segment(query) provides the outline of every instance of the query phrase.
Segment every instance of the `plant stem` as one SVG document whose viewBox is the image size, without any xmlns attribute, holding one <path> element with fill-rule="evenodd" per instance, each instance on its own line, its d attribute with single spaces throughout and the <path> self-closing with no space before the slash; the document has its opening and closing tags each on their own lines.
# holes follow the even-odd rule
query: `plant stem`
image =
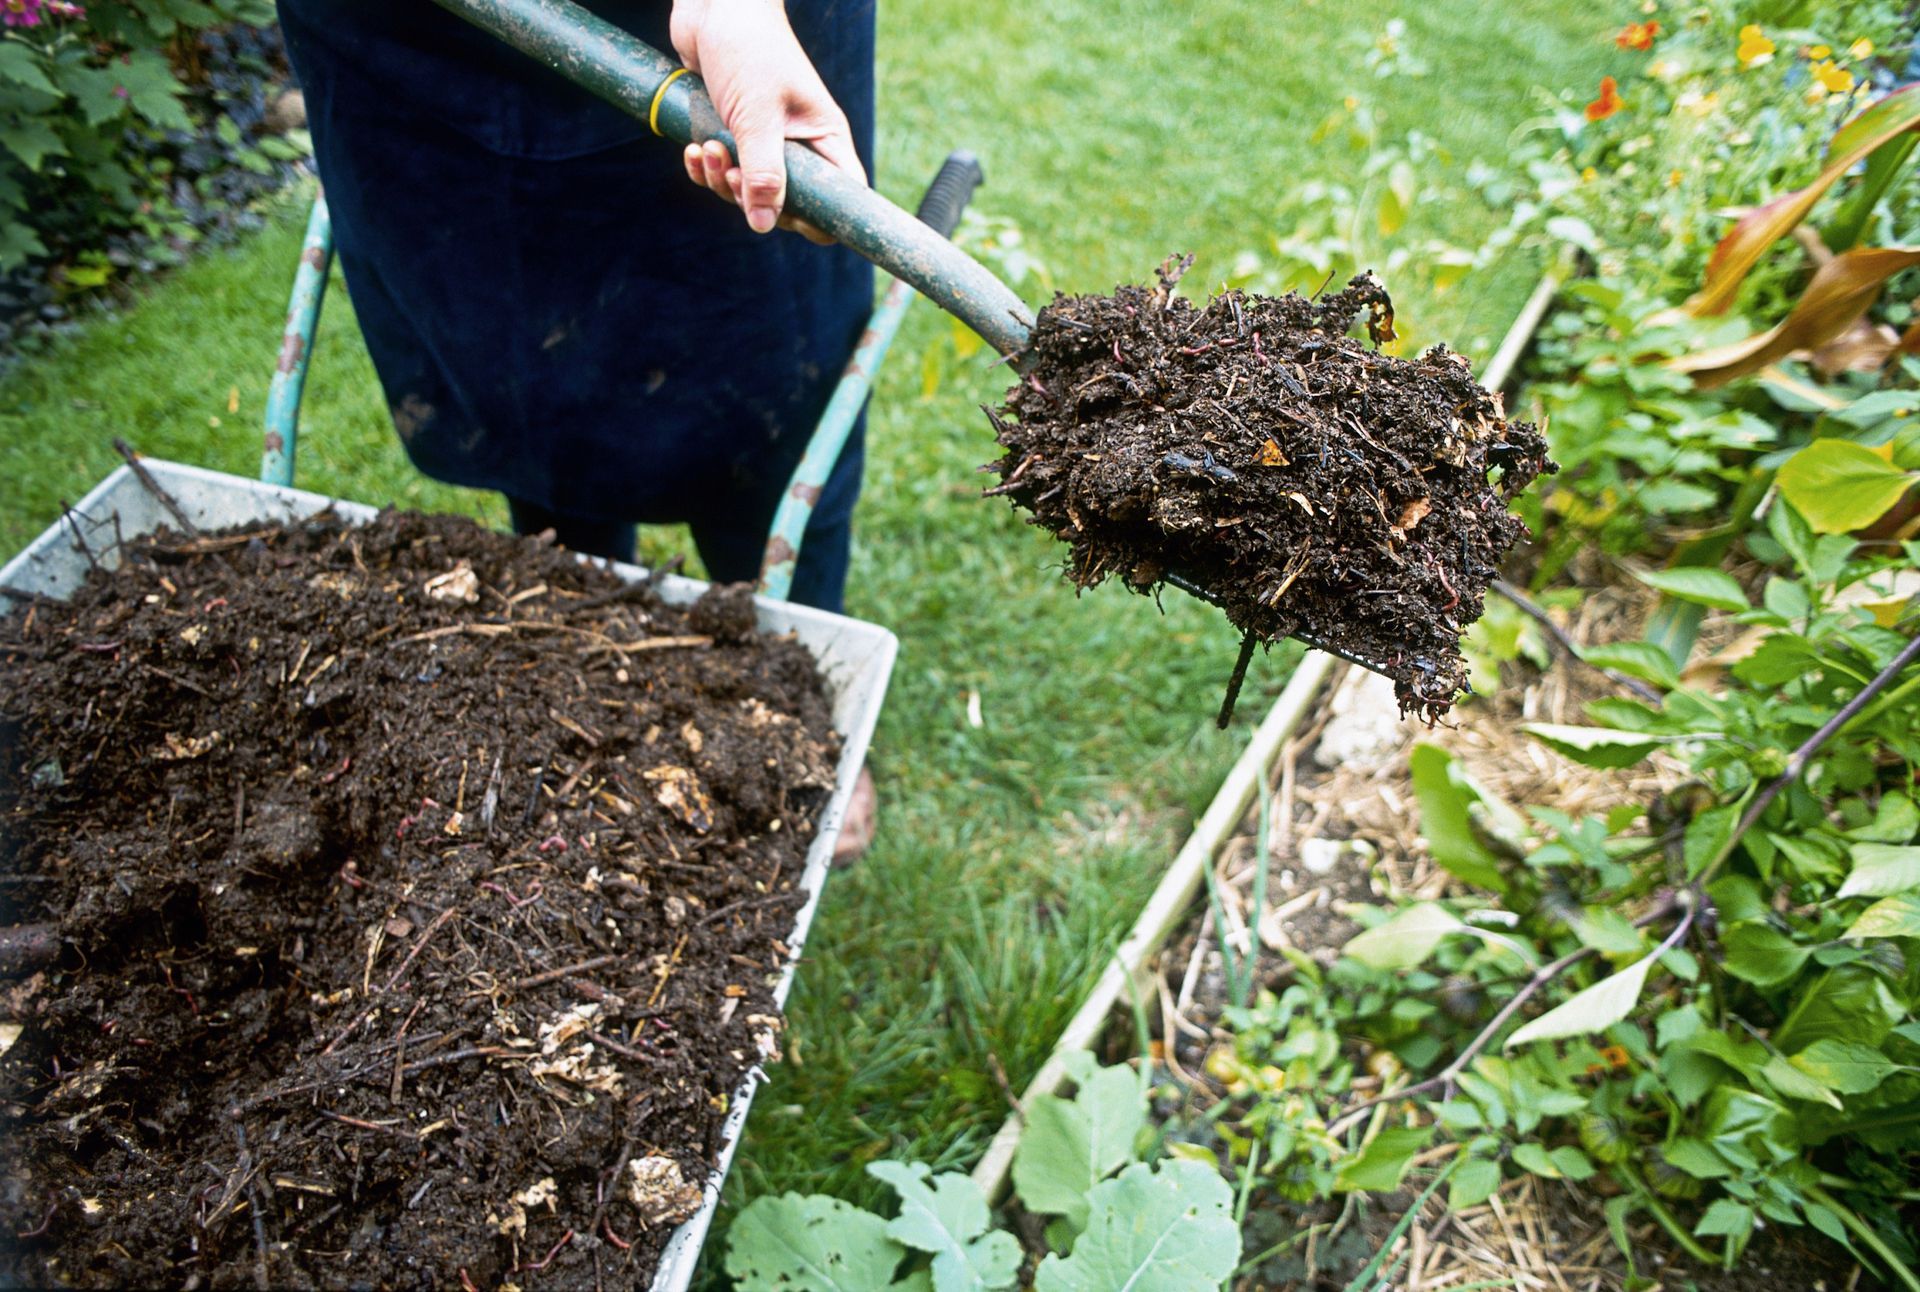
<svg viewBox="0 0 1920 1292">
<path fill-rule="evenodd" d="M 1810 1199 L 1830 1209 L 1853 1234 L 1880 1259 L 1890 1272 L 1911 1292 L 1920 1292 L 1920 1278 L 1903 1263 L 1879 1235 L 1848 1207 L 1836 1199 L 1818 1184 L 1808 1183 L 1802 1189 Z"/>
<path fill-rule="evenodd" d="M 1742 814 L 1729 838 L 1695 882 L 1703 886 L 1735 851 L 1743 837 L 1786 787 L 1803 776 L 1814 755 L 1834 736 L 1866 708 L 1869 702 L 1920 654 L 1920 635 L 1917 635 L 1867 684 L 1798 747 L 1790 757 L 1786 768 L 1757 795 Z"/>
<path fill-rule="evenodd" d="M 1503 579 L 1494 579 L 1492 588 L 1541 625 L 1555 644 L 1574 661 L 1585 664 L 1586 660 L 1570 636 L 1554 622 L 1544 609 L 1517 587 Z M 1664 698 L 1659 690 L 1644 682 L 1613 669 L 1588 664 L 1617 684 L 1649 703 L 1658 704 Z"/>
<path fill-rule="evenodd" d="M 1906 1202 L 1920 1201 L 1920 1190 L 1905 1190 L 1891 1191 L 1822 1171 L 1818 1178 L 1819 1183 L 1827 1188 L 1853 1192 L 1872 1192 L 1881 1198 Z"/>
<path fill-rule="evenodd" d="M 1686 1230 L 1658 1198 L 1647 1184 L 1628 1163 L 1620 1162 L 1612 1168 L 1625 1180 L 1648 1211 L 1690 1257 L 1708 1268 L 1725 1268 L 1724 1257 L 1714 1253 Z"/>
</svg>

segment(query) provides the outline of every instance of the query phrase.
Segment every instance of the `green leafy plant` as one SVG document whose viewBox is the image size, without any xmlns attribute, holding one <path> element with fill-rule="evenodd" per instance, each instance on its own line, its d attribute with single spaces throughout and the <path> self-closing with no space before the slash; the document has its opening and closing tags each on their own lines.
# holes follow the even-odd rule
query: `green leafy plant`
<svg viewBox="0 0 1920 1292">
<path fill-rule="evenodd" d="M 36 257 L 66 257 L 65 282 L 73 289 L 103 284 L 111 266 L 97 255 L 111 232 L 137 229 L 153 239 L 191 238 L 193 226 L 182 217 L 174 184 L 178 147 L 206 128 L 191 105 L 183 71 L 197 33 L 231 23 L 271 24 L 273 7 L 262 0 L 98 0 L 85 5 L 27 0 L 0 34 L 0 270 L 15 268 Z M 295 144 L 264 138 L 245 150 L 239 164 L 263 165 L 299 153 Z"/>
<path fill-rule="evenodd" d="M 1013 1164 L 1013 1179 L 1023 1209 L 1050 1220 L 1046 1230 L 1049 1247 L 1032 1274 L 1040 1292 L 1083 1292 L 1128 1287 L 1147 1292 L 1210 1292 L 1232 1274 L 1240 1250 L 1231 1189 L 1215 1167 L 1192 1161 L 1143 1162 L 1139 1153 L 1148 1108 L 1140 1077 L 1127 1067 L 1101 1068 L 1084 1052 L 1069 1057 L 1069 1073 L 1078 1089 L 1071 1098 L 1043 1094 L 1031 1102 Z M 899 1195 L 899 1212 L 889 1220 L 833 1198 L 790 1194 L 756 1199 L 730 1230 L 726 1269 L 742 1288 L 805 1292 L 844 1292 L 884 1288 L 979 1292 L 1013 1286 L 1024 1256 L 1014 1235 L 994 1226 L 987 1201 L 969 1175 L 933 1172 L 922 1163 L 878 1162 L 867 1169 Z"/>
</svg>

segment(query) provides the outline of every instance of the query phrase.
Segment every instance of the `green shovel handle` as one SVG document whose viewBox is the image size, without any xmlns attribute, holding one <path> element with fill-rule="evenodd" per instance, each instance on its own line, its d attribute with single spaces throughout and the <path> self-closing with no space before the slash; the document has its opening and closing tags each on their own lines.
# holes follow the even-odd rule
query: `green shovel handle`
<svg viewBox="0 0 1920 1292">
<path fill-rule="evenodd" d="M 1022 300 L 988 270 L 927 225 L 803 145 L 789 141 L 784 152 L 788 171 L 788 209 L 911 286 L 969 325 L 1001 354 L 1015 354 L 1026 346 L 1034 317 Z M 683 143 L 720 139 L 732 150 L 733 142 L 700 81 L 662 53 L 569 0 L 435 0 L 441 5 L 649 124 L 656 134 Z"/>
</svg>

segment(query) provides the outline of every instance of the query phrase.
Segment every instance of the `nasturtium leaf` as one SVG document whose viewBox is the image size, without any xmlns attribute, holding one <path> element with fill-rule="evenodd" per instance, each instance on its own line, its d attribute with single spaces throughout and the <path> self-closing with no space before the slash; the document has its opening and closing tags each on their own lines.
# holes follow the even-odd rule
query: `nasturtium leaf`
<svg viewBox="0 0 1920 1292">
<path fill-rule="evenodd" d="M 1656 957 L 1650 955 L 1582 990 L 1558 1006 L 1520 1028 L 1507 1039 L 1506 1048 L 1510 1049 L 1533 1042 L 1585 1035 L 1606 1029 L 1627 1016 L 1637 1001 Z"/>
<path fill-rule="evenodd" d="M 1051 1253 L 1037 1268 L 1034 1292 L 1214 1292 L 1231 1277 L 1240 1259 L 1241 1236 L 1232 1216 L 1233 1190 L 1216 1169 L 1197 1163 L 1167 1160 L 1156 1170 L 1139 1163 L 1091 1190 L 1087 1225 L 1066 1257 Z"/>
<path fill-rule="evenodd" d="M 1910 937 L 1920 936 L 1920 893 L 1907 892 L 1893 895 L 1877 901 L 1860 915 L 1842 936 L 1847 939 Z"/>
<path fill-rule="evenodd" d="M 1086 1224 L 1089 1190 L 1135 1157 L 1134 1142 L 1145 1122 L 1146 1108 L 1137 1076 L 1124 1066 L 1090 1071 L 1072 1100 L 1050 1095 L 1038 1096 L 1027 1110 L 1026 1127 L 1017 1147 L 1012 1170 L 1015 1188 L 1027 1210 L 1040 1214 L 1065 1216 L 1076 1229 Z"/>
<path fill-rule="evenodd" d="M 1485 1202 L 1500 1186 L 1502 1175 L 1499 1164 L 1490 1158 L 1471 1157 L 1460 1163 L 1449 1179 L 1448 1207 L 1455 1213 Z"/>
<path fill-rule="evenodd" d="M 1901 470 L 1879 452 L 1851 440 L 1830 437 L 1816 440 L 1783 464 L 1776 477 L 1780 490 L 1818 532 L 1844 534 L 1870 525 L 1896 503 L 1914 482 L 1914 474 Z"/>
<path fill-rule="evenodd" d="M 969 1175 L 953 1172 L 931 1178 L 927 1164 L 883 1161 L 870 1164 L 867 1172 L 893 1187 L 902 1202 L 899 1215 L 886 1226 L 889 1236 L 908 1247 L 934 1255 L 930 1274 L 935 1292 L 987 1292 L 1012 1286 L 1022 1260 L 1018 1242 L 1009 1232 L 987 1232 L 991 1222 L 986 1197 Z"/>
<path fill-rule="evenodd" d="M 1792 1065 L 1829 1089 L 1844 1095 L 1864 1094 L 1874 1089 L 1896 1070 L 1896 1065 L 1880 1050 L 1872 1046 L 1829 1038 L 1818 1041 L 1791 1057 Z"/>
<path fill-rule="evenodd" d="M 1436 1127 L 1429 1125 L 1424 1127 L 1390 1127 L 1383 1129 L 1355 1155 L 1342 1161 L 1336 1173 L 1335 1190 L 1340 1191 L 1387 1191 L 1397 1188 L 1415 1156 L 1433 1136 Z"/>
<path fill-rule="evenodd" d="M 1743 922 L 1730 925 L 1723 933 L 1724 966 L 1729 974 L 1758 986 L 1769 987 L 1786 981 L 1799 972 L 1812 952 L 1812 946 L 1799 943 L 1781 931 L 1761 922 Z"/>
<path fill-rule="evenodd" d="M 1562 724 L 1524 723 L 1521 728 L 1561 754 L 1581 764 L 1597 768 L 1624 768 L 1640 762 L 1662 743 L 1662 739 L 1637 732 Z"/>
<path fill-rule="evenodd" d="M 1464 922 L 1437 903 L 1423 902 L 1404 909 L 1379 925 L 1355 935 L 1341 950 L 1344 955 L 1370 968 L 1385 971 L 1409 969 L 1423 962 L 1447 935 L 1465 927 Z"/>
<path fill-rule="evenodd" d="M 1774 1054 L 1763 1067 L 1761 1075 L 1782 1096 L 1803 1101 L 1823 1103 L 1837 1110 L 1841 1108 L 1841 1102 L 1828 1087 L 1782 1056 Z"/>
<path fill-rule="evenodd" d="M 1420 809 L 1420 830 L 1436 863 L 1466 883 L 1498 892 L 1506 891 L 1499 858 L 1477 835 L 1470 808 L 1479 798 L 1450 754 L 1436 746 L 1422 743 L 1415 746 L 1410 757 L 1410 776 Z"/>
<path fill-rule="evenodd" d="M 1587 647 L 1580 652 L 1587 662 L 1601 668 L 1609 668 L 1666 689 L 1679 685 L 1680 679 L 1678 670 L 1669 654 L 1659 646 L 1643 641 L 1626 641 Z"/>
<path fill-rule="evenodd" d="M 1723 570 L 1699 566 L 1685 566 L 1668 569 L 1636 572 L 1636 578 L 1675 599 L 1728 611 L 1742 611 L 1750 608 L 1750 603 L 1738 582 Z"/>
<path fill-rule="evenodd" d="M 1920 888 L 1920 846 L 1906 846 L 1857 841 L 1851 847 L 1852 869 L 1838 891 L 1837 897 L 1887 896 Z"/>
<path fill-rule="evenodd" d="M 893 1287 L 896 1270 L 907 1250 L 888 1236 L 886 1220 L 834 1198 L 789 1194 L 758 1197 L 744 1209 L 729 1230 L 726 1270 L 744 1292 L 869 1292 Z"/>
</svg>

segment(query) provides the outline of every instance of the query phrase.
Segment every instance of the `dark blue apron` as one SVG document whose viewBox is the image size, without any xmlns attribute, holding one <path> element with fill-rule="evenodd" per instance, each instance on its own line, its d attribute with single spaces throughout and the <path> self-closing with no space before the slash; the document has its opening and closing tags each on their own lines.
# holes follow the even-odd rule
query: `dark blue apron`
<svg viewBox="0 0 1920 1292">
<path fill-rule="evenodd" d="M 438 480 L 507 493 L 523 525 L 531 516 L 611 532 L 634 523 L 687 522 L 715 578 L 752 579 L 774 507 L 871 309 L 872 268 L 844 248 L 817 248 L 790 232 L 753 236 L 738 211 L 687 181 L 677 145 L 427 0 L 280 0 L 288 54 L 300 79 L 345 278 L 397 430 L 414 464 Z M 791 0 L 793 28 L 849 119 L 862 160 L 873 166 L 873 0 Z M 807 533 L 793 599 L 838 608 L 863 452 L 859 427 Z M 667 52 L 669 5 L 658 0 L 590 0 L 587 7 Z"/>
</svg>

